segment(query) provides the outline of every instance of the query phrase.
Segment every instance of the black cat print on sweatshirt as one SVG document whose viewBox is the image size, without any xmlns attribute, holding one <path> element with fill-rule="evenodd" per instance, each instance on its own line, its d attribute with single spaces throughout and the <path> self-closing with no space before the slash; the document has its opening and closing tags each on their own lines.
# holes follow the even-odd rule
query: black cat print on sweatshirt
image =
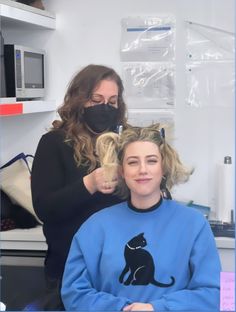
<svg viewBox="0 0 236 312">
<path fill-rule="evenodd" d="M 140 233 L 140 234 L 132 238 L 125 246 L 124 255 L 126 264 L 119 278 L 119 282 L 125 285 L 145 285 L 152 284 L 159 287 L 170 287 L 175 284 L 175 279 L 171 276 L 171 283 L 163 283 L 156 281 L 154 276 L 155 274 L 155 267 L 153 259 L 151 254 L 147 250 L 143 249 L 147 244 L 146 240 L 144 237 L 144 233 Z M 128 274 L 127 278 L 124 282 L 124 278 Z"/>
</svg>

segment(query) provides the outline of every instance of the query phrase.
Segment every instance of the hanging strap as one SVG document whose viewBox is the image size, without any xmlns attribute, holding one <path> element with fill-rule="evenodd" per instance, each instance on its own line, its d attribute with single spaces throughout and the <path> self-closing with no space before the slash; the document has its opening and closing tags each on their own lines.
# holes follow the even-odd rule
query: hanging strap
<svg viewBox="0 0 236 312">
<path fill-rule="evenodd" d="M 2 169 L 9 166 L 15 162 L 21 159 L 24 161 L 27 167 L 30 174 L 31 174 L 31 170 L 29 165 L 28 162 L 27 157 L 31 157 L 34 158 L 34 156 L 30 154 L 27 154 L 21 153 L 19 154 L 10 160 L 5 164 L 1 167 L 0 168 L 1 169 Z"/>
</svg>

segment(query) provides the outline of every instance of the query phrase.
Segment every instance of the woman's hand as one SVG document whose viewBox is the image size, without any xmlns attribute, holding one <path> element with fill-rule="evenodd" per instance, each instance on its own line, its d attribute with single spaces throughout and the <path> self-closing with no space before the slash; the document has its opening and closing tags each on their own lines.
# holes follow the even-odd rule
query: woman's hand
<svg viewBox="0 0 236 312">
<path fill-rule="evenodd" d="M 154 309 L 152 305 L 148 303 L 143 303 L 135 302 L 137 303 L 133 303 L 123 308 L 123 311 L 154 311 Z"/>
<path fill-rule="evenodd" d="M 104 193 L 104 194 L 108 194 L 113 193 L 118 182 L 117 177 L 116 177 L 110 182 L 106 181 L 105 176 L 105 172 L 104 168 L 97 168 L 89 174 L 87 175 L 83 178 L 84 184 L 88 191 L 92 194 L 93 194 L 98 191 Z"/>
</svg>

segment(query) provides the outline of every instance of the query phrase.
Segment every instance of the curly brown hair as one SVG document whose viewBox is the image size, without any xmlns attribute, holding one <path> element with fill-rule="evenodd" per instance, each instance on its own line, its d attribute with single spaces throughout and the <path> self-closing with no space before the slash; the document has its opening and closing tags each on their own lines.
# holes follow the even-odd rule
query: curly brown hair
<svg viewBox="0 0 236 312">
<path fill-rule="evenodd" d="M 53 122 L 53 130 L 58 129 L 63 130 L 65 134 L 66 142 L 74 148 L 74 157 L 78 165 L 83 165 L 88 166 L 90 172 L 96 168 L 97 162 L 96 156 L 94 152 L 94 146 L 96 138 L 96 134 L 92 133 L 86 126 L 83 115 L 84 109 L 84 104 L 90 100 L 93 92 L 102 80 L 109 80 L 113 81 L 118 85 L 118 124 L 125 126 L 126 124 L 126 105 L 123 98 L 123 93 L 124 89 L 122 81 L 119 75 L 111 68 L 101 65 L 96 65 L 90 64 L 77 73 L 75 75 L 70 82 L 64 98 L 63 105 L 57 110 L 62 120 L 57 120 Z"/>
</svg>

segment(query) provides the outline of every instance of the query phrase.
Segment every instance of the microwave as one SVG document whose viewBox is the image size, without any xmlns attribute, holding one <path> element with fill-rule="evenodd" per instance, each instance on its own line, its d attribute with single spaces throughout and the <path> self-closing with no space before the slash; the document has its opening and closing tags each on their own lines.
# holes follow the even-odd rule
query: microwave
<svg viewBox="0 0 236 312">
<path fill-rule="evenodd" d="M 19 45 L 11 44 L 5 44 L 4 47 L 4 57 L 5 73 L 6 95 L 8 97 L 14 97 L 18 100 L 29 100 L 41 98 L 45 97 L 45 51 L 38 49 L 31 48 Z"/>
</svg>

